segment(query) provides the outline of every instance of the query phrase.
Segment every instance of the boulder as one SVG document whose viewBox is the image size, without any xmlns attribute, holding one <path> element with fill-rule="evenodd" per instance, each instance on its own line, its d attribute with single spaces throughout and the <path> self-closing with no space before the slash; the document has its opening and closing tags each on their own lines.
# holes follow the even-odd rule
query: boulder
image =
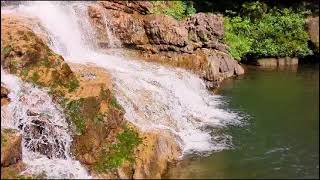
<svg viewBox="0 0 320 180">
<path fill-rule="evenodd" d="M 219 42 L 223 37 L 224 33 L 223 16 L 218 14 L 212 14 L 198 13 L 193 16 L 189 18 L 185 21 L 185 25 L 188 30 L 189 35 L 188 33 L 189 40 L 196 42 L 201 43 L 203 47 L 215 49 L 217 49 L 224 52 L 227 52 L 226 47 L 227 49 L 227 46 Z"/>
<path fill-rule="evenodd" d="M 146 179 L 153 178 L 160 179 L 164 173 L 167 169 L 170 162 L 175 162 L 180 155 L 181 157 L 181 149 L 177 144 L 175 139 L 171 135 L 164 132 L 159 133 L 155 132 L 151 133 L 142 133 L 143 139 L 143 143 L 137 147 L 135 155 L 136 156 L 135 160 L 133 178 L 136 179 Z"/>
<path fill-rule="evenodd" d="M 294 57 L 293 58 L 289 57 L 280 58 L 280 57 L 278 58 L 265 58 L 257 59 L 257 65 L 261 67 L 274 67 L 291 66 L 298 65 L 298 58 Z"/>
<path fill-rule="evenodd" d="M 149 39 L 150 44 L 161 45 L 173 45 L 179 47 L 177 48 L 186 46 L 188 39 L 188 32 L 186 28 L 181 25 L 178 21 L 173 18 L 169 16 L 161 15 L 151 15 L 146 18 L 145 17 L 144 26 L 147 35 Z"/>
<path fill-rule="evenodd" d="M 277 59 L 275 58 L 262 58 L 257 60 L 257 65 L 263 67 L 276 67 L 278 63 L 277 64 Z"/>
</svg>

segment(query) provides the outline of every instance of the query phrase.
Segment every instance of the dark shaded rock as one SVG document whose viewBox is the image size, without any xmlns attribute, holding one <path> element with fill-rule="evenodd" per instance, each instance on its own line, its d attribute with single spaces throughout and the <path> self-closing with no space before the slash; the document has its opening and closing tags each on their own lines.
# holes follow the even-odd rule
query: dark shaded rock
<svg viewBox="0 0 320 180">
<path fill-rule="evenodd" d="M 313 46 L 312 49 L 315 51 L 313 52 L 319 53 L 319 16 L 315 17 L 308 17 L 306 20 L 307 30 L 309 35 L 310 41 L 311 41 Z"/>
</svg>

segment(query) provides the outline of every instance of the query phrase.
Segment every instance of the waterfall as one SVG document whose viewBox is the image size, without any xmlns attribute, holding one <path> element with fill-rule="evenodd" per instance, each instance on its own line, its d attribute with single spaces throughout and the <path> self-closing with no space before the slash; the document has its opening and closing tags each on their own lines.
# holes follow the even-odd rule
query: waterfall
<svg viewBox="0 0 320 180">
<path fill-rule="evenodd" d="M 229 124 L 236 124 L 241 123 L 241 118 L 238 114 L 220 107 L 224 102 L 223 97 L 211 94 L 207 89 L 203 81 L 195 75 L 185 70 L 178 68 L 169 68 L 154 63 L 139 61 L 102 53 L 95 49 L 90 45 L 94 39 L 90 31 L 94 31 L 88 22 L 86 12 L 86 4 L 82 2 L 63 4 L 55 2 L 42 2 L 33 2 L 27 5 L 21 5 L 15 9 L 15 13 L 26 13 L 32 16 L 39 18 L 42 24 L 50 34 L 53 43 L 50 47 L 64 57 L 67 62 L 86 64 L 87 63 L 93 63 L 105 69 L 112 74 L 113 78 L 115 95 L 120 104 L 124 107 L 126 119 L 136 125 L 142 130 L 147 131 L 168 131 L 174 135 L 184 154 L 196 152 L 218 151 L 231 147 L 231 137 L 227 135 L 216 133 L 217 130 L 224 127 Z M 80 25 L 79 22 L 87 22 Z"/>
<path fill-rule="evenodd" d="M 1 81 L 10 91 L 8 97 L 10 98 L 10 102 L 7 106 L 1 107 L 1 128 L 11 128 L 19 130 L 22 135 L 22 161 L 27 164 L 27 169 L 22 173 L 31 174 L 40 174 L 45 173 L 48 178 L 90 178 L 86 171 L 78 161 L 73 160 L 70 156 L 70 148 L 72 140 L 67 123 L 61 108 L 53 103 L 51 98 L 48 94 L 47 90 L 38 88 L 29 83 L 25 83 L 15 76 L 5 73 L 1 68 Z"/>
</svg>

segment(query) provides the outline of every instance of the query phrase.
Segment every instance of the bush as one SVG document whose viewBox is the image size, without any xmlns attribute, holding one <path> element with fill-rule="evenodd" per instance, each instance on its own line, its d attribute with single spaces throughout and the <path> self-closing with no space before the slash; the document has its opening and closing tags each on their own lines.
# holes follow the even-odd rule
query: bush
<svg viewBox="0 0 320 180">
<path fill-rule="evenodd" d="M 274 8 L 266 12 L 266 6 L 258 2 L 249 4 L 247 3 L 243 5 L 242 13 L 243 17 L 238 16 L 232 17 L 227 17 L 225 20 L 225 35 L 224 40 L 230 47 L 229 52 L 235 59 L 239 60 L 246 55 L 251 55 L 255 57 L 267 57 L 271 56 L 275 57 L 294 56 L 305 56 L 312 53 L 308 47 L 308 35 L 304 28 L 304 19 L 303 12 L 298 12 L 288 8 L 280 9 Z"/>
<path fill-rule="evenodd" d="M 224 40 L 230 47 L 229 51 L 233 58 L 240 60 L 243 56 L 249 52 L 252 46 L 253 39 L 250 36 L 253 25 L 250 20 L 246 18 L 242 18 L 238 16 L 239 17 L 231 18 L 226 17 L 224 22 L 225 32 Z"/>
<path fill-rule="evenodd" d="M 178 0 L 180 1 L 151 1 L 152 5 L 153 3 L 153 9 L 152 7 L 151 13 L 156 14 L 165 14 L 173 17 L 178 20 L 180 20 L 186 17 L 192 16 L 196 11 L 194 7 L 193 6 L 192 2 L 188 1 L 184 1 Z"/>
<path fill-rule="evenodd" d="M 282 56 L 280 57 L 289 56 L 305 56 L 310 54 L 311 52 L 308 47 L 308 35 L 304 28 L 305 24 L 303 16 L 299 13 L 294 12 L 290 9 L 285 9 L 279 10 L 274 8 L 270 13 L 266 14 L 262 20 L 254 24 L 255 28 L 252 32 L 253 32 L 252 36 L 254 39 L 254 41 L 251 52 L 254 54 L 265 56 Z"/>
</svg>

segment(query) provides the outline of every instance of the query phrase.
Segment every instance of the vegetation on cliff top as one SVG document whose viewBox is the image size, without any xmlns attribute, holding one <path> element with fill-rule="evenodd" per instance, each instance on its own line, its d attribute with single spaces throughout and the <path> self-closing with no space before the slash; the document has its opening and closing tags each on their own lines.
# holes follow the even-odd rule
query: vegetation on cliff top
<svg viewBox="0 0 320 180">
<path fill-rule="evenodd" d="M 183 0 L 179 1 L 152 1 L 150 2 L 154 5 L 153 6 L 151 10 L 151 13 L 156 14 L 165 14 L 173 17 L 178 20 L 181 20 L 194 14 L 195 14 L 196 10 L 193 6 L 193 3 L 190 1 Z"/>
</svg>

